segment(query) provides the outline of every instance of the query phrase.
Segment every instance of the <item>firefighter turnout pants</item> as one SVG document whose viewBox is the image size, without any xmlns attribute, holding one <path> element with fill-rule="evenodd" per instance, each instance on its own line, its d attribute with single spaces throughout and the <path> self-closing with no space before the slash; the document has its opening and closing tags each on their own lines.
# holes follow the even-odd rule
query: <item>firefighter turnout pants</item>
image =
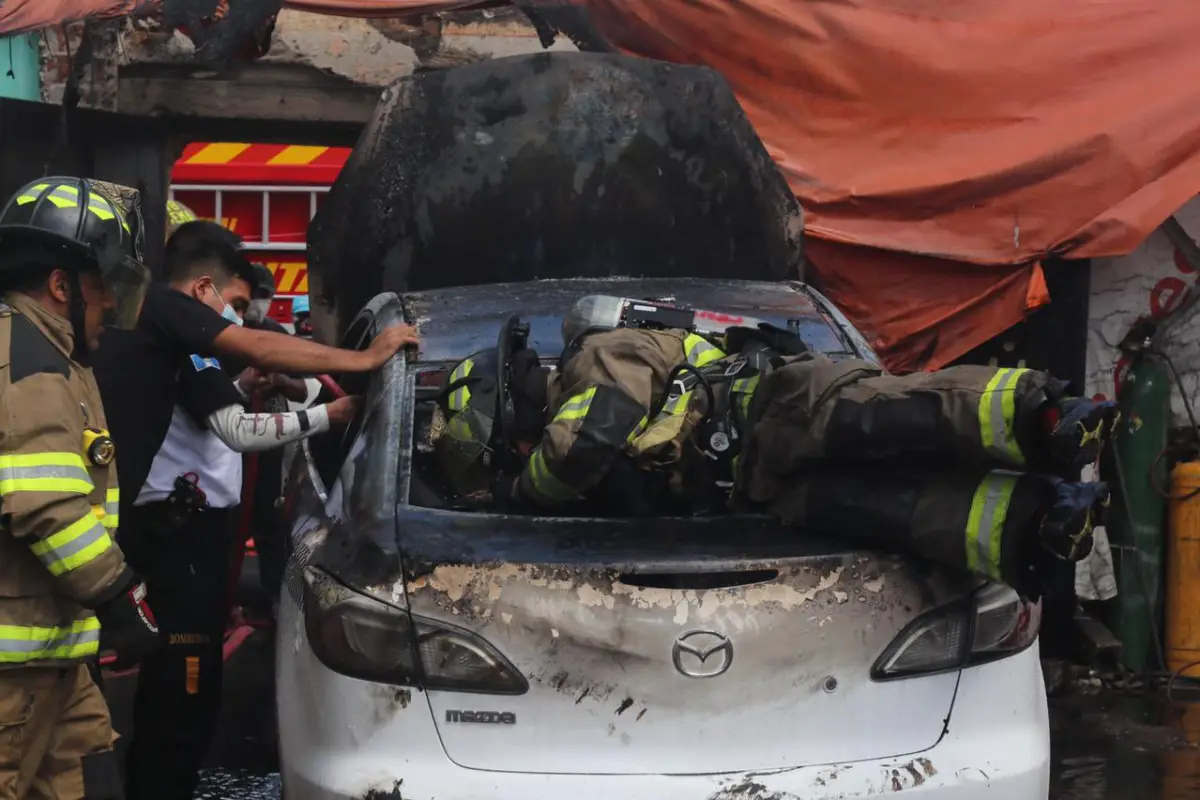
<svg viewBox="0 0 1200 800">
<path fill-rule="evenodd" d="M 963 569 L 1022 590 L 1036 591 L 1043 567 L 1083 557 L 1089 549 L 1096 508 L 1108 498 L 1103 484 L 1076 484 L 1045 476 L 1015 473 L 1005 470 L 936 472 L 835 468 L 815 470 L 798 479 L 767 508 L 768 512 L 805 531 L 851 540 L 865 547 L 910 553 L 956 570 Z M 1070 552 L 1070 542 L 1078 542 L 1077 551 Z"/>
<path fill-rule="evenodd" d="M 868 362 L 851 359 L 836 361 L 817 354 L 803 354 L 759 379 L 750 407 L 748 429 L 741 456 L 741 486 L 747 498 L 754 503 L 768 503 L 791 485 L 793 477 L 817 462 L 862 465 L 892 465 L 947 470 L 960 466 L 988 468 L 1002 466 L 1021 470 L 1040 467 L 1045 455 L 1040 437 L 1039 412 L 1051 396 L 1059 395 L 1060 384 L 1048 374 L 1031 370 L 965 366 L 903 376 L 886 375 Z"/>
<path fill-rule="evenodd" d="M 223 669 L 223 639 L 227 618 L 226 596 L 237 509 L 211 509 L 190 513 L 181 527 L 172 529 L 164 502 L 135 508 L 123 517 L 119 537 L 128 562 L 145 578 L 150 602 L 167 645 L 141 664 L 135 704 L 133 736 L 126 763 L 128 797 L 132 800 L 190 800 L 198 784 L 199 770 L 213 738 L 221 702 Z"/>
<path fill-rule="evenodd" d="M 23 800 L 28 797 L 44 800 L 120 800 L 123 796 L 118 767 L 113 750 L 114 739 L 107 702 L 92 680 L 87 664 L 66 667 L 26 667 L 0 671 L 0 800 Z"/>
</svg>

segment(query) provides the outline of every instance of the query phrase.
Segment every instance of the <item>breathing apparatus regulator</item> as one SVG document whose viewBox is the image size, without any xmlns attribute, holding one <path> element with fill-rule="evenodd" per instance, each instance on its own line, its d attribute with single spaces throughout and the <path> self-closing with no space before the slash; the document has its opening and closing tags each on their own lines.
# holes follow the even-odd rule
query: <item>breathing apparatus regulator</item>
<svg viewBox="0 0 1200 800">
<path fill-rule="evenodd" d="M 694 439 L 710 466 L 713 480 L 720 486 L 731 488 L 745 420 L 751 388 L 747 382 L 779 365 L 781 357 L 803 353 L 807 348 L 790 322 L 786 329 L 758 318 L 672 305 L 656 300 L 645 300 L 605 295 L 589 295 L 579 299 L 564 316 L 562 329 L 566 360 L 588 334 L 621 328 L 656 330 L 684 330 L 709 340 L 734 358 L 698 367 L 686 363 L 678 365 L 671 371 L 667 383 L 670 388 L 650 412 L 651 419 L 688 392 L 701 391 L 705 398 L 705 415 L 697 424 Z"/>
</svg>

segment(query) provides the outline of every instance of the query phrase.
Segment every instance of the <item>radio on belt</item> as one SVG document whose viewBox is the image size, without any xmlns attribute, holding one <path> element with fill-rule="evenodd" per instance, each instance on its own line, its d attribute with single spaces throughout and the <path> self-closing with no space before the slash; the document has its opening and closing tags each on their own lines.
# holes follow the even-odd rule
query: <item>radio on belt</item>
<svg viewBox="0 0 1200 800">
<path fill-rule="evenodd" d="M 181 528 L 189 515 L 208 507 L 206 494 L 199 486 L 199 476 L 195 473 L 185 473 L 176 477 L 173 490 L 166 499 L 168 506 L 168 516 L 173 526 Z"/>
</svg>

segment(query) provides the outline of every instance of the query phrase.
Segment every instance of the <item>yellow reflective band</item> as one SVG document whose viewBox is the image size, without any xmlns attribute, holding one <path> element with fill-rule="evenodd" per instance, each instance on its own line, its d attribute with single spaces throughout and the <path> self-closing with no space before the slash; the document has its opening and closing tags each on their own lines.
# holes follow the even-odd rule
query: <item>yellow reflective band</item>
<svg viewBox="0 0 1200 800">
<path fill-rule="evenodd" d="M 22 663 L 43 660 L 81 659 L 93 656 L 99 653 L 100 623 L 96 617 L 89 617 L 66 626 L 46 628 L 30 626 L 0 625 L 0 663 Z"/>
<path fill-rule="evenodd" d="M 102 198 L 96 197 L 92 197 L 89 201 L 88 210 L 103 220 L 107 220 L 116 218 L 116 213 L 110 203 Z"/>
<path fill-rule="evenodd" d="M 119 488 L 113 487 L 106 490 L 106 498 L 103 510 L 102 524 L 106 529 L 111 530 L 118 527 L 120 494 Z"/>
<path fill-rule="evenodd" d="M 10 455 L 0 456 L 0 497 L 17 492 L 54 492 L 87 495 L 93 491 L 94 487 L 80 454 L 51 452 L 23 455 Z"/>
<path fill-rule="evenodd" d="M 973 572 L 981 574 L 995 580 L 1001 580 L 1002 531 L 1011 499 L 1019 478 L 1017 474 L 1000 471 L 994 471 L 985 476 L 975 491 L 968 518 L 965 543 L 968 568 Z"/>
<path fill-rule="evenodd" d="M 538 448 L 532 455 L 528 463 L 528 468 L 532 485 L 535 491 L 544 498 L 553 501 L 565 502 L 575 497 L 575 492 L 553 475 L 550 471 L 540 448 Z"/>
<path fill-rule="evenodd" d="M 58 208 L 71 208 L 79 206 L 78 188 L 74 186 L 56 186 L 49 194 L 44 196 L 49 200 Z"/>
<path fill-rule="evenodd" d="M 627 437 L 626 442 L 627 444 L 631 444 L 649 427 L 650 421 L 649 416 L 643 416 L 635 427 Z"/>
<path fill-rule="evenodd" d="M 684 340 L 684 345 L 686 357 L 689 364 L 695 367 L 702 367 L 723 357 L 724 353 L 702 337 L 695 334 L 688 334 Z"/>
<path fill-rule="evenodd" d="M 57 576 L 85 565 L 106 552 L 112 545 L 112 541 L 103 525 L 98 522 L 94 514 L 88 514 L 66 528 L 50 536 L 31 545 L 30 549 L 42 562 L 51 574 Z"/>
<path fill-rule="evenodd" d="M 754 394 L 757 388 L 760 377 L 756 375 L 750 378 L 738 379 L 734 381 L 731 386 L 731 392 L 739 397 L 737 399 L 743 420 L 748 417 Z"/>
<path fill-rule="evenodd" d="M 582 419 L 586 416 L 596 392 L 596 387 L 591 387 L 584 392 L 568 399 L 559 409 L 555 415 L 554 421 L 570 421 Z"/>
<path fill-rule="evenodd" d="M 473 441 L 474 437 L 468 420 L 461 415 L 457 415 L 448 421 L 446 429 L 451 438 L 460 441 L 469 442 Z"/>
<path fill-rule="evenodd" d="M 660 419 L 685 413 L 688 409 L 693 392 L 689 390 L 680 395 L 676 395 L 669 397 L 656 419 Z"/>
<path fill-rule="evenodd" d="M 1020 378 L 1028 369 L 999 369 L 991 379 L 980 397 L 978 411 L 982 444 L 989 455 L 1001 461 L 1017 466 L 1023 466 L 1025 461 L 1015 436 L 1015 393 Z"/>
<path fill-rule="evenodd" d="M 465 385 L 459 387 L 452 392 L 448 400 L 448 406 L 451 411 L 460 411 L 465 408 L 471 397 L 470 389 Z M 452 383 L 464 379 L 470 375 L 474 365 L 473 360 L 467 358 L 457 366 L 451 374 L 448 383 Z"/>
<path fill-rule="evenodd" d="M 41 183 L 29 187 L 29 191 L 36 194 L 23 194 L 17 197 L 17 201 L 18 205 L 24 205 L 37 200 L 45 190 L 49 188 L 49 183 Z"/>
</svg>

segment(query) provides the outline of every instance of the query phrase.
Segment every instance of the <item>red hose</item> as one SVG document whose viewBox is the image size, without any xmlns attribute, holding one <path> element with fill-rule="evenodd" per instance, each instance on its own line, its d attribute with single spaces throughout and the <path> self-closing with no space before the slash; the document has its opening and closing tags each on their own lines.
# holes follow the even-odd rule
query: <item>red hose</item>
<svg viewBox="0 0 1200 800">
<path fill-rule="evenodd" d="M 325 389 L 327 389 L 337 400 L 347 396 L 347 394 L 329 375 L 318 375 L 317 379 Z"/>
</svg>

